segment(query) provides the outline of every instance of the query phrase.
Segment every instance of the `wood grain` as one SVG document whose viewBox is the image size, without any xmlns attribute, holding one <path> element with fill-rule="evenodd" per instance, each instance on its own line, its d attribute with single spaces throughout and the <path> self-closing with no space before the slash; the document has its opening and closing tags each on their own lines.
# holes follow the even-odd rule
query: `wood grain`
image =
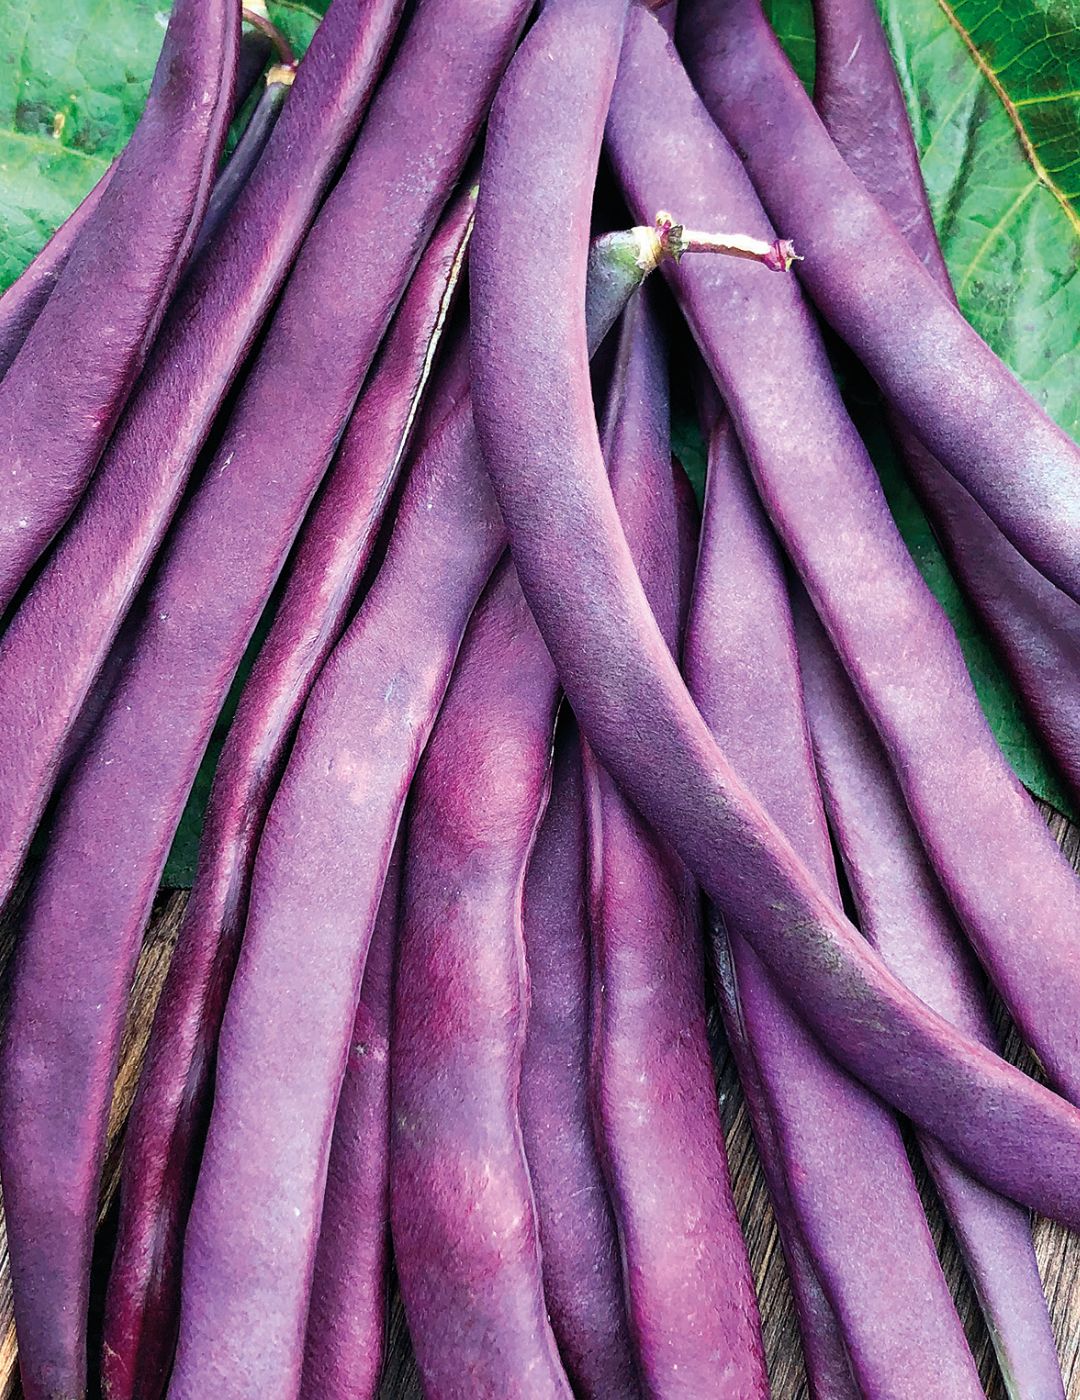
<svg viewBox="0 0 1080 1400">
<path fill-rule="evenodd" d="M 777 1234 L 734 1069 L 714 1017 L 711 1027 L 734 1192 L 743 1223 L 761 1306 L 766 1352 L 775 1400 L 806 1400 L 807 1390 L 794 1311 Z M 109 1146 L 99 1218 L 105 1225 L 95 1282 L 99 1294 L 108 1255 L 108 1215 L 118 1186 L 124 1124 L 129 1111 L 154 1010 L 173 949 L 186 897 L 181 891 L 161 895 L 139 961 L 124 1037 L 109 1129 Z M 1034 1227 L 1036 1249 L 1055 1329 L 1069 1400 L 1080 1400 L 1080 1236 L 1039 1218 Z M 1006 1400 L 990 1342 L 955 1243 L 909 1140 L 934 1237 L 990 1400 Z M 421 1400 L 422 1394 L 396 1289 L 390 1308 L 387 1363 L 380 1400 Z M 0 1213 L 0 1400 L 18 1400 L 16 1347 L 6 1249 Z M 1075 866 L 1080 871 L 1080 831 L 1047 808 L 1049 824 Z M 999 1022 L 1008 1057 L 1034 1074 L 1035 1067 L 999 1007 Z M 17 921 L 17 904 L 0 929 L 0 997 Z"/>
</svg>

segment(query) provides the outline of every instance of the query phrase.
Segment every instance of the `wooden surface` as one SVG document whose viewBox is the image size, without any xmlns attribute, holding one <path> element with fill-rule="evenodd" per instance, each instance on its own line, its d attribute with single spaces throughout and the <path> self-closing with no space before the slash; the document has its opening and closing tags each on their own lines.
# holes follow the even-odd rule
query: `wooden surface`
<svg viewBox="0 0 1080 1400">
<path fill-rule="evenodd" d="M 742 1217 L 759 1294 L 767 1355 L 775 1400 L 804 1400 L 807 1394 L 794 1315 L 783 1260 L 738 1085 L 719 1030 L 713 1026 L 718 1082 L 736 1199 Z M 174 891 L 160 896 L 140 961 L 130 1008 L 110 1126 L 110 1144 L 101 1207 L 100 1258 L 95 1277 L 96 1309 L 107 1261 L 110 1223 L 121 1158 L 123 1125 L 129 1109 L 152 1016 L 175 941 L 186 895 Z M 1080 1237 L 1041 1219 L 1035 1222 L 1035 1242 L 1066 1381 L 1067 1400 L 1080 1400 Z M 1004 1400 L 1005 1393 L 996 1370 L 989 1340 L 951 1235 L 917 1165 L 932 1229 L 990 1399 Z M 400 1306 L 395 1296 L 391 1313 L 387 1363 L 381 1400 L 419 1400 L 421 1393 Z M 16 1353 L 6 1250 L 0 1216 L 0 1400 L 14 1400 L 19 1394 L 16 1376 Z M 1076 867 L 1080 870 L 1080 832 L 1052 813 L 1049 822 Z M 1033 1067 L 1002 1017 L 1008 1056 L 1029 1070 Z M 0 981 L 11 951 L 13 919 L 0 932 Z"/>
</svg>

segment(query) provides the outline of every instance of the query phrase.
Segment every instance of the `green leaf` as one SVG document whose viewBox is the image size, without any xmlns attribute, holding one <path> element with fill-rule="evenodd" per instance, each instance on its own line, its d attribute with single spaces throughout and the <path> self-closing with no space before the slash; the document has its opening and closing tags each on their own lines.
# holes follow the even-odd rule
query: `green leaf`
<svg viewBox="0 0 1080 1400">
<path fill-rule="evenodd" d="M 763 0 L 763 9 L 780 38 L 792 64 L 807 89 L 812 89 L 815 63 L 815 44 L 813 14 L 809 0 Z"/>
<path fill-rule="evenodd" d="M 171 9 L 171 0 L 68 0 L 62 4 L 12 4 L 0 6 L 0 292 L 7 288 L 90 189 L 127 142 L 143 108 Z M 300 56 L 304 53 L 330 0 L 270 0 L 268 11 Z"/>
<path fill-rule="evenodd" d="M 328 7 L 330 0 L 306 0 L 306 4 L 298 0 L 269 0 L 268 7 L 270 17 L 289 41 L 297 55 L 303 54 L 307 48 L 322 16 Z"/>
<path fill-rule="evenodd" d="M 143 107 L 153 67 L 162 42 L 168 6 L 143 0 L 73 0 L 63 5 L 7 5 L 0 8 L 0 290 L 10 284 L 55 229 L 87 193 L 128 138 Z"/>
<path fill-rule="evenodd" d="M 1080 307 L 1080 0 L 1006 0 L 1001 6 L 984 0 L 958 0 L 950 12 L 942 0 L 879 0 L 913 123 L 931 204 L 958 298 L 966 315 L 1058 422 L 1074 436 L 1080 435 L 1080 378 L 1075 367 Z M 1048 173 L 1049 184 L 1043 182 L 1033 160 Z M 962 35 L 949 16 L 968 26 Z"/>
</svg>

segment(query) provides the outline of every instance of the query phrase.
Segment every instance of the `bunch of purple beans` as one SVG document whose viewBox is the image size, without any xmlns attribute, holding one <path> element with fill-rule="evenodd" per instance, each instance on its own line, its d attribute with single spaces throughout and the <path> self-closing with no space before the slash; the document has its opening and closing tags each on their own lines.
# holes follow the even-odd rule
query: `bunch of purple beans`
<svg viewBox="0 0 1080 1400">
<path fill-rule="evenodd" d="M 105 178 L 0 302 L 0 707 L 0 879 L 25 891 L 0 1055 L 0 1160 L 24 1394 L 31 1400 L 361 1400 L 379 1388 L 391 1259 L 428 1397 L 755 1397 L 769 1394 L 755 1292 L 729 1182 L 705 1019 L 715 998 L 745 1094 L 789 1269 L 812 1394 L 821 1400 L 979 1397 L 980 1380 L 933 1246 L 900 1128 L 908 1120 L 965 1256 L 1011 1396 L 1040 1400 L 1064 1394 L 1027 1212 L 1080 1227 L 1080 885 L 989 733 L 951 629 L 906 551 L 836 385 L 818 316 L 850 347 L 879 385 L 911 475 L 951 562 L 1072 792 L 1080 795 L 1080 454 L 960 316 L 936 241 L 900 91 L 872 0 L 815 0 L 819 66 L 813 101 L 792 73 L 756 0 L 688 0 L 651 10 L 636 0 L 334 0 L 299 66 L 283 48 L 234 155 L 220 163 L 230 119 L 267 60 L 267 26 L 242 36 L 239 0 L 177 0 L 143 118 Z M 261 619 L 269 619 L 217 766 L 193 889 L 155 1020 L 129 1125 L 100 1345 L 87 1346 L 91 1264 L 111 1097 L 132 974 L 167 854 L 216 719 Z M 709 458 L 704 511 L 670 452 L 669 345 L 686 353 Z M 1000 995 L 1046 1076 L 1038 1083 L 999 1057 L 986 983 Z"/>
</svg>

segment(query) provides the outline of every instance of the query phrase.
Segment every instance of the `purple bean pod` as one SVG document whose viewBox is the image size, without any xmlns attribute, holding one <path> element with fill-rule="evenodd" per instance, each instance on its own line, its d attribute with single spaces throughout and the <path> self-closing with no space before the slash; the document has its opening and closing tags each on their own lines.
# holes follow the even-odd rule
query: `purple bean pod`
<svg viewBox="0 0 1080 1400">
<path fill-rule="evenodd" d="M 1061 590 L 1080 602 L 1080 447 L 1048 416 L 963 317 L 905 241 L 903 234 L 837 151 L 756 0 L 684 0 L 677 34 L 692 77 L 710 110 L 742 158 L 772 216 L 803 254 L 799 276 L 832 327 L 846 340 L 934 456 L 967 489 L 1020 552 Z"/>
<path fill-rule="evenodd" d="M 969 493 L 935 461 L 902 415 L 892 413 L 892 429 L 906 466 L 952 569 L 1002 657 L 1048 749 L 1080 801 L 1080 607 L 1045 578 L 1008 541 Z M 907 111 L 885 35 L 872 0 L 815 0 L 816 32 L 815 104 L 829 133 L 849 167 L 892 218 L 943 292 L 955 299 L 928 202 Z"/>
<path fill-rule="evenodd" d="M 182 1238 L 209 1111 L 215 1048 L 243 926 L 248 880 L 262 823 L 304 700 L 323 662 L 343 628 L 398 476 L 429 366 L 459 276 L 476 194 L 468 190 L 455 201 L 419 266 L 351 420 L 328 478 L 297 545 L 288 582 L 226 738 L 207 811 L 196 879 L 156 1017 L 127 1131 L 117 1243 L 106 1302 L 103 1366 L 111 1400 L 137 1394 L 144 1400 L 154 1377 L 164 1376 L 175 1340 Z"/>
<path fill-rule="evenodd" d="M 239 109 L 252 94 L 258 82 L 262 79 L 274 49 L 274 45 L 268 33 L 248 21 L 245 14 L 245 26 L 243 30 L 239 49 L 236 86 L 236 105 Z M 260 0 L 255 4 L 242 7 L 253 14 L 266 15 L 265 4 Z"/>
<path fill-rule="evenodd" d="M 588 373 L 584 307 L 590 201 L 617 50 L 605 20 L 620 21 L 623 9 L 612 0 L 592 26 L 599 0 L 551 1 L 517 53 L 492 110 L 470 259 L 474 410 L 478 436 L 509 532 L 523 587 L 586 737 L 609 772 L 654 828 L 675 848 L 716 903 L 745 918 L 748 939 L 812 1030 L 851 1073 L 942 1141 L 948 1151 L 988 1185 L 1050 1216 L 1080 1222 L 1080 1111 L 951 1027 L 901 984 L 818 886 L 794 849 L 732 770 L 697 712 L 649 610 L 612 498 L 597 434 Z M 742 263 L 747 300 L 778 280 Z M 551 276 L 551 227 L 561 230 L 560 276 Z"/>
<path fill-rule="evenodd" d="M 748 945 L 744 917 L 721 906 L 737 987 L 742 1024 L 772 1122 L 781 1173 L 804 1241 L 843 1337 L 855 1382 L 864 1395 L 916 1399 L 928 1395 L 981 1397 L 977 1373 L 936 1253 L 899 1127 L 883 1105 L 838 1067 L 789 1008 L 774 981 Z M 843 907 L 809 738 L 782 557 L 757 498 L 731 425 L 708 393 L 703 417 L 710 447 L 705 523 L 683 662 L 688 686 L 718 744 L 796 848 L 837 908 Z"/>
<path fill-rule="evenodd" d="M 295 80 L 296 65 L 279 65 L 270 70 L 264 88 L 241 136 L 218 177 L 211 194 L 192 255 L 192 261 L 200 257 L 227 219 L 240 194 L 260 160 Z"/>
<path fill-rule="evenodd" d="M 46 304 L 67 261 L 80 236 L 92 219 L 116 168 L 115 160 L 67 219 L 62 223 L 14 283 L 9 286 L 0 297 L 0 378 L 6 374 Z"/>
<path fill-rule="evenodd" d="M 544 1297 L 537 1218 L 517 1108 L 529 996 L 521 913 L 526 869 L 548 796 L 550 753 L 559 692 L 555 672 L 507 557 L 476 609 L 414 786 L 407 840 L 400 950 L 391 1053 L 391 1213 L 394 1253 L 411 1338 L 428 1400 L 523 1395 L 531 1400 L 572 1395 L 549 1320 Z"/>
<path fill-rule="evenodd" d="M 229 235 L 199 260 L 181 287 L 135 394 L 74 517 L 0 641 L 0 702 L 7 719 L 0 739 L 0 900 L 9 892 L 54 783 L 59 757 L 99 669 L 161 543 L 213 421 L 287 274 L 329 182 L 356 131 L 397 24 L 403 0 L 334 0 L 304 59 L 291 99 L 234 208 Z M 281 416 L 275 403 L 268 424 Z"/>
<path fill-rule="evenodd" d="M 268 812 L 253 869 L 243 942 L 219 1043 L 213 1113 L 185 1244 L 181 1326 L 191 1317 L 192 1345 L 221 1357 L 224 1370 L 256 1368 L 256 1361 L 228 1359 L 247 1344 L 276 1377 L 286 1361 L 268 1354 L 268 1330 L 283 1353 L 306 1305 L 330 1135 L 363 964 L 406 794 L 438 712 L 468 620 L 505 546 L 506 537 L 475 437 L 470 401 L 466 397 L 448 414 L 411 469 L 384 560 L 359 612 L 329 657 L 310 693 L 284 773 Z M 275 1282 L 273 1310 L 254 1339 L 230 1320 L 223 1296 L 244 1316 L 245 1286 L 234 1274 L 237 1259 L 260 1261 Z M 593 346 L 619 315 L 623 290 L 594 301 Z M 287 970 L 294 966 L 297 929 L 304 929 L 305 961 L 302 997 Z M 279 1214 L 283 1199 L 292 1203 L 285 1228 L 271 1241 L 263 1228 L 267 1210 Z M 241 1216 L 234 1210 L 237 1198 L 249 1202 Z M 205 1364 L 195 1353 L 189 1373 Z"/>
<path fill-rule="evenodd" d="M 610 1201 L 594 1142 L 588 1092 L 590 994 L 589 941 L 586 902 L 586 837 L 580 746 L 572 717 L 564 710 L 556 737 L 549 802 L 528 867 L 524 893 L 524 931 L 529 987 L 529 1008 L 521 1071 L 520 1120 L 539 1229 L 544 1290 L 553 1331 L 574 1390 L 583 1397 L 630 1400 L 640 1395 L 628 1331 L 620 1256 Z"/>
<path fill-rule="evenodd" d="M 769 1394 L 754 1284 L 732 1194 L 706 1027 L 702 930 L 697 886 L 673 853 L 650 833 L 587 748 L 583 747 L 589 853 L 592 966 L 591 1099 L 598 1145 L 618 1226 L 630 1324 L 644 1393 L 656 1400 L 711 1393 L 754 1399 Z M 658 626 L 674 651 L 680 631 L 680 544 L 671 461 L 666 352 L 656 311 L 639 295 L 625 316 L 603 439 L 615 501 Z"/>
<path fill-rule="evenodd" d="M 234 0 L 177 0 L 143 113 L 102 194 L 83 226 L 49 296 L 0 384 L 0 445 L 6 468 L 0 477 L 0 612 L 6 610 L 27 574 L 72 511 L 96 466 L 154 339 L 195 240 L 208 201 L 231 116 L 240 31 L 239 7 Z M 58 392 L 55 367 L 64 364 L 63 392 Z"/>
<path fill-rule="evenodd" d="M 308 1316 L 300 1400 L 374 1400 L 382 1370 L 386 1324 L 387 1278 L 390 1259 L 390 1040 L 402 862 L 399 842 L 390 862 L 363 976 L 361 994 L 334 1124 Z"/>
<path fill-rule="evenodd" d="M 787 554 L 800 574 L 886 749 L 934 866 L 978 954 L 1052 1081 L 1072 1099 L 1080 1095 L 1080 883 L 990 733 L 952 627 L 927 587 L 896 527 L 868 454 L 843 407 L 815 322 L 793 278 L 768 277 L 730 258 L 683 260 L 672 280 L 700 347 L 729 407 L 760 494 Z M 683 218 L 714 224 L 718 210 L 765 241 L 772 233 L 741 164 L 702 108 L 672 47 L 654 20 L 637 8 L 623 58 L 608 133 L 611 154 L 634 208 L 651 207 L 677 184 Z"/>
<path fill-rule="evenodd" d="M 428 0 L 417 11 L 346 168 L 319 213 L 198 491 L 189 499 L 155 575 L 143 628 L 104 718 L 65 786 L 24 919 L 0 1064 L 0 1158 L 17 1294 L 49 1276 L 48 1296 L 34 1293 L 35 1307 L 82 1310 L 110 1091 L 135 957 L 174 832 L 222 701 L 334 449 L 382 335 L 466 159 L 527 10 L 527 0 L 502 0 L 479 11 L 456 0 Z M 259 1368 L 230 1368 L 214 1381 L 223 1398 L 254 1381 Z M 294 1337 L 292 1366 L 276 1367 L 265 1353 L 269 1389 L 289 1386 L 303 1350 Z M 77 984 L 58 984 L 58 968 L 82 967 Z M 243 1339 L 257 1349 L 260 1330 L 252 1328 Z M 281 414 L 286 401 L 304 406 L 295 415 Z"/>
<path fill-rule="evenodd" d="M 970 1036 L 997 1048 L 982 978 L 929 865 L 880 746 L 806 597 L 800 592 L 796 597 L 799 656 L 816 759 L 832 829 L 838 842 L 864 935 L 911 990 Z M 920 1147 L 959 1242 L 984 1312 L 1010 1396 L 1063 1400 L 1063 1383 L 1026 1212 L 986 1189 L 953 1163 L 934 1139 L 920 1133 Z"/>
<path fill-rule="evenodd" d="M 747 1035 L 741 1012 L 735 970 L 726 929 L 721 918 L 711 906 L 705 911 L 712 956 L 713 984 L 729 1047 L 732 1053 L 777 1226 L 797 1315 L 811 1400 L 860 1400 L 835 1312 L 823 1290 L 788 1191 L 771 1112 Z"/>
</svg>

